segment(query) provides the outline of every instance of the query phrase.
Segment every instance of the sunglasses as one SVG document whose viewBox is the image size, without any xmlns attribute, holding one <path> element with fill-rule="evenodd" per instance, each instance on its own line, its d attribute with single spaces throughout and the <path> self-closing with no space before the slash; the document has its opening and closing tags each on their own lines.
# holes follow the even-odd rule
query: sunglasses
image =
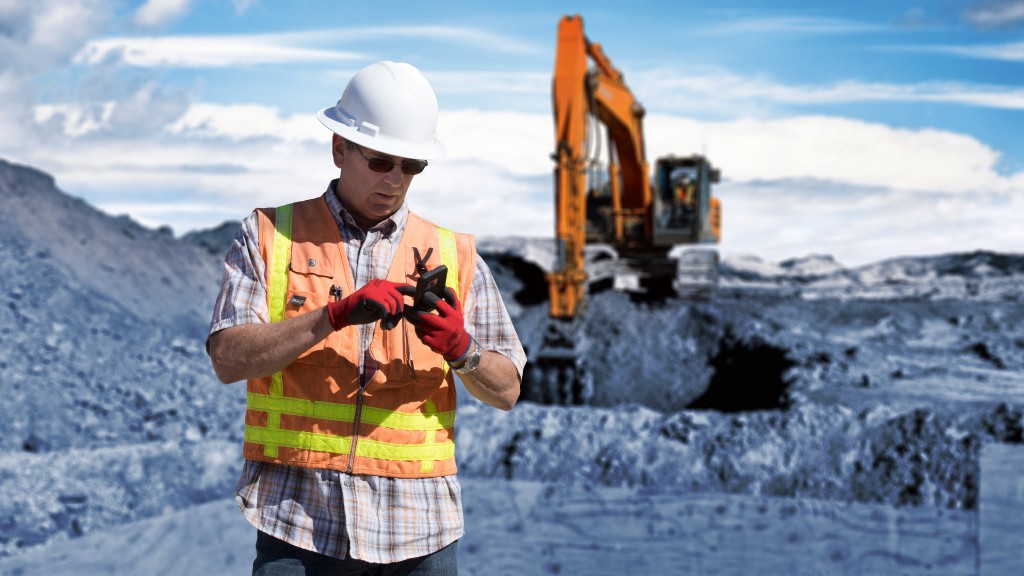
<svg viewBox="0 0 1024 576">
<path fill-rule="evenodd" d="M 386 173 L 391 172 L 398 163 L 394 160 L 377 157 L 367 157 L 361 146 L 355 145 L 364 159 L 367 161 L 369 169 L 375 172 L 382 173 Z M 421 173 L 429 163 L 425 160 L 411 160 L 407 159 L 400 162 L 401 172 L 405 175 L 415 175 Z"/>
</svg>

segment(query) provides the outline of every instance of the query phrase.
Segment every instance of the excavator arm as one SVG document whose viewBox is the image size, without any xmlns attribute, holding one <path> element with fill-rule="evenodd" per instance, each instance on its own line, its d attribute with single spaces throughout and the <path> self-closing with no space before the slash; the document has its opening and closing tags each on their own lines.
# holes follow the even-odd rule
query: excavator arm
<svg viewBox="0 0 1024 576">
<path fill-rule="evenodd" d="M 550 313 L 553 318 L 574 318 L 578 304 L 583 298 L 586 279 L 584 259 L 586 205 L 587 138 L 590 109 L 588 94 L 585 87 L 589 66 L 585 39 L 581 22 L 566 16 L 560 23 L 552 90 L 555 125 L 555 228 L 558 253 L 555 268 L 549 275 Z"/>
<path fill-rule="evenodd" d="M 609 148 L 615 151 L 608 164 L 612 222 L 610 241 L 616 244 L 626 244 L 630 226 L 642 226 L 644 238 L 651 236 L 650 223 L 651 190 L 649 183 L 642 124 L 645 111 L 625 84 L 622 73 L 613 66 L 598 44 L 590 42 L 584 34 L 582 17 L 566 16 L 560 21 L 552 90 L 555 126 L 555 197 L 556 237 L 559 249 L 558 265 L 549 277 L 551 317 L 566 319 L 574 317 L 584 296 L 587 277 L 584 260 L 586 233 L 588 174 L 591 162 L 590 149 L 598 144 L 590 140 L 598 137 L 597 131 L 591 129 L 594 118 L 606 128 Z"/>
</svg>

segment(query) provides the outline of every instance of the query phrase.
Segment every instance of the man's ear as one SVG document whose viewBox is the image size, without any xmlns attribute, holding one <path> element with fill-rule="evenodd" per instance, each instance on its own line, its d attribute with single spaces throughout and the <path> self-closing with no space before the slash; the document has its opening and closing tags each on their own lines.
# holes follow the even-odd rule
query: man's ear
<svg viewBox="0 0 1024 576">
<path fill-rule="evenodd" d="M 345 156 L 347 150 L 346 145 L 346 141 L 336 134 L 332 134 L 332 153 L 335 166 L 340 169 L 342 168 Z"/>
</svg>

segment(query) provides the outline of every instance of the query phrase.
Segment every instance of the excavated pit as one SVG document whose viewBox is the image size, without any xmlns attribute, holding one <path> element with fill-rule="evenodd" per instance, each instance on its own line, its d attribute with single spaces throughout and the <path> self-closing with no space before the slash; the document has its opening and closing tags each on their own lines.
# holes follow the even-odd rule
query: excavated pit
<svg viewBox="0 0 1024 576">
<path fill-rule="evenodd" d="M 730 413 L 765 410 L 789 409 L 791 403 L 790 389 L 795 380 L 790 370 L 798 363 L 790 357 L 786 349 L 769 344 L 758 338 L 743 341 L 727 329 L 725 337 L 720 341 L 718 350 L 709 361 L 713 374 L 704 393 L 689 405 L 689 409 L 713 410 Z"/>
<path fill-rule="evenodd" d="M 728 413 L 785 409 L 790 405 L 790 388 L 794 380 L 789 369 L 797 364 L 783 347 L 777 346 L 754 334 L 740 334 L 720 314 L 713 303 L 682 300 L 665 291 L 639 296 L 611 290 L 591 292 L 578 327 L 550 320 L 547 314 L 548 291 L 545 272 L 536 264 L 509 254 L 485 255 L 490 267 L 516 311 L 514 322 L 532 364 L 524 375 L 522 399 L 544 404 L 585 405 L 604 407 L 637 404 L 661 411 L 688 409 L 715 410 Z M 552 379 L 565 376 L 566 362 L 559 363 L 558 374 L 546 374 L 536 366 L 540 350 L 551 350 L 544 338 L 552 332 L 552 323 L 561 331 L 574 333 L 575 348 L 559 348 L 560 353 L 577 355 L 588 380 L 586 398 L 575 393 L 553 393 Z"/>
</svg>

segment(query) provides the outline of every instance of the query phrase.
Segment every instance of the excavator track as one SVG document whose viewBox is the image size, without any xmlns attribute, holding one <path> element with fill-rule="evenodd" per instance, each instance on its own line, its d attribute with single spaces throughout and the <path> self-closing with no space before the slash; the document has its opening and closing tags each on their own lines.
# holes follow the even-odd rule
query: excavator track
<svg viewBox="0 0 1024 576">
<path fill-rule="evenodd" d="M 719 258 L 718 251 L 714 248 L 698 246 L 684 248 L 677 255 L 677 273 L 673 285 L 676 295 L 680 298 L 687 300 L 709 301 L 713 299 L 717 290 Z"/>
</svg>

